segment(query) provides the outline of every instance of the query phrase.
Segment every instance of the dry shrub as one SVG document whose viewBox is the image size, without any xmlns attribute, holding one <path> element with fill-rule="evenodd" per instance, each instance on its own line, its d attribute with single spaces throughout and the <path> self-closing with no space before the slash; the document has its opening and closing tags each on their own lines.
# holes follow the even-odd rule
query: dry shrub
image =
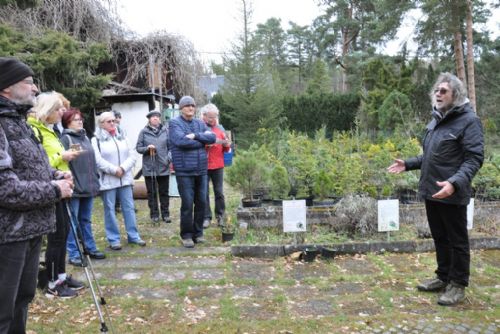
<svg viewBox="0 0 500 334">
<path fill-rule="evenodd" d="M 357 234 L 363 236 L 368 236 L 377 232 L 377 201 L 371 197 L 358 195 L 347 195 L 338 202 L 336 206 L 336 216 L 341 226 L 346 226 L 350 230 L 346 232 Z"/>
</svg>

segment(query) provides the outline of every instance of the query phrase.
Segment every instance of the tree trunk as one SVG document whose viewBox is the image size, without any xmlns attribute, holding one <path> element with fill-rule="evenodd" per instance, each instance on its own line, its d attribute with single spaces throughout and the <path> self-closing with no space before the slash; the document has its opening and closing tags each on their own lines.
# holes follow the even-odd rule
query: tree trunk
<svg viewBox="0 0 500 334">
<path fill-rule="evenodd" d="M 466 75 L 465 70 L 463 53 L 462 40 L 462 34 L 459 30 L 459 27 L 457 27 L 457 31 L 455 31 L 454 36 L 454 43 L 455 63 L 457 76 L 465 85 L 466 83 Z"/>
<path fill-rule="evenodd" d="M 468 94 L 471 105 L 474 111 L 476 111 L 476 106 L 475 83 L 474 65 L 473 48 L 473 39 L 472 4 L 472 0 L 467 0 L 467 8 L 466 25 L 467 37 L 466 35 L 467 43 L 467 62 L 468 90 Z"/>
<path fill-rule="evenodd" d="M 351 34 L 352 32 L 350 28 L 345 25 L 342 29 L 342 61 L 344 64 L 341 69 L 342 77 L 342 87 L 341 89 L 344 94 L 349 89 L 347 81 L 347 70 L 345 66 L 346 58 L 352 41 Z M 346 15 L 347 20 L 352 20 L 353 7 L 348 7 Z"/>
</svg>

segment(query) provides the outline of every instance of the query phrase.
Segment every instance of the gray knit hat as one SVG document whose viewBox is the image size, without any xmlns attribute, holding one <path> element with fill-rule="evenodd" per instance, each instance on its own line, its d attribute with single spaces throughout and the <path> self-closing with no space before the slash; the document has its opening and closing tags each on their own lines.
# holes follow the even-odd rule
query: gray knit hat
<svg viewBox="0 0 500 334">
<path fill-rule="evenodd" d="M 22 62 L 15 58 L 9 57 L 0 57 L 0 91 L 13 85 L 17 83 L 30 76 L 34 76 L 33 70 L 28 66 Z"/>
<path fill-rule="evenodd" d="M 181 109 L 186 106 L 191 105 L 196 106 L 195 100 L 190 96 L 184 96 L 180 99 L 179 104 L 179 109 Z"/>
</svg>

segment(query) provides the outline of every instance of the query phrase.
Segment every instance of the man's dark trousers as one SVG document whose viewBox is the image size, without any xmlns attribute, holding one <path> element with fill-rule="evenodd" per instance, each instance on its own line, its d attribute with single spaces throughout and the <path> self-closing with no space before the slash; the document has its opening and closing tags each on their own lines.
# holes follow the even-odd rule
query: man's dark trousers
<svg viewBox="0 0 500 334">
<path fill-rule="evenodd" d="M 463 205 L 448 204 L 434 201 L 427 200 L 425 201 L 427 216 L 432 236 L 434 240 L 436 251 L 437 268 L 436 273 L 439 278 L 446 282 L 452 281 L 466 287 L 469 283 L 470 267 L 470 253 L 467 226 L 467 207 Z"/>
<path fill-rule="evenodd" d="M 176 179 L 180 196 L 181 196 L 180 233 L 182 239 L 195 239 L 203 236 L 203 222 L 205 211 L 207 192 L 207 175 L 187 176 L 176 176 Z M 193 203 L 194 205 L 194 217 L 193 214 Z"/>
<path fill-rule="evenodd" d="M 0 294 L 1 298 L 0 307 L 0 334 L 4 334 L 25 333 L 26 322 L 28 315 L 28 305 L 35 296 L 39 262 L 39 257 L 42 237 L 37 237 L 26 241 L 14 242 L 0 245 Z"/>
<path fill-rule="evenodd" d="M 206 207 L 205 212 L 205 219 L 212 219 L 212 215 L 209 198 L 209 190 L 208 188 L 211 179 L 214 190 L 215 204 L 215 214 L 216 218 L 222 218 L 225 212 L 225 200 L 223 190 L 224 168 L 218 168 L 220 169 L 208 170 L 207 193 Z"/>
</svg>

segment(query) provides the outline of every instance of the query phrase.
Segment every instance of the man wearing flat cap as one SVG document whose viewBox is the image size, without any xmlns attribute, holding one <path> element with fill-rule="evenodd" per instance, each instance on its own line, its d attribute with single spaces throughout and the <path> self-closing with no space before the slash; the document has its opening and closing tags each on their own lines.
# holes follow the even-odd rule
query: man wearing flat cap
<svg viewBox="0 0 500 334">
<path fill-rule="evenodd" d="M 33 81 L 33 72 L 31 68 L 17 59 L 8 57 L 0 57 L 0 295 L 2 299 L 0 303 L 0 333 L 25 333 L 28 309 L 28 305 L 35 295 L 42 235 L 55 231 L 55 203 L 61 199 L 71 197 L 73 184 L 70 176 L 51 168 L 44 150 L 26 122 L 26 114 L 33 105 L 38 90 Z"/>
<path fill-rule="evenodd" d="M 216 139 L 214 133 L 209 130 L 204 122 L 195 118 L 195 109 L 196 105 L 194 99 L 190 96 L 183 96 L 179 102 L 179 107 L 181 115 L 171 120 L 169 128 L 169 137 L 171 148 L 172 161 L 174 166 L 179 193 L 181 197 L 180 222 L 181 229 L 180 234 L 183 246 L 187 248 L 193 248 L 195 243 L 203 243 L 205 240 L 203 236 L 203 223 L 207 193 L 207 176 L 208 160 L 205 148 L 206 144 L 213 144 Z M 194 205 L 194 215 L 193 212 L 193 203 Z"/>
<path fill-rule="evenodd" d="M 170 164 L 168 140 L 168 128 L 161 123 L 161 112 L 154 110 L 145 115 L 149 121 L 139 134 L 136 149 L 139 154 L 142 154 L 142 173 L 145 179 L 148 199 L 148 205 L 150 212 L 150 218 L 154 224 L 158 223 L 160 219 L 160 210 L 162 219 L 166 224 L 171 222 L 169 211 L 169 184 Z M 159 196 L 160 208 L 158 206 L 158 198 Z"/>
</svg>

